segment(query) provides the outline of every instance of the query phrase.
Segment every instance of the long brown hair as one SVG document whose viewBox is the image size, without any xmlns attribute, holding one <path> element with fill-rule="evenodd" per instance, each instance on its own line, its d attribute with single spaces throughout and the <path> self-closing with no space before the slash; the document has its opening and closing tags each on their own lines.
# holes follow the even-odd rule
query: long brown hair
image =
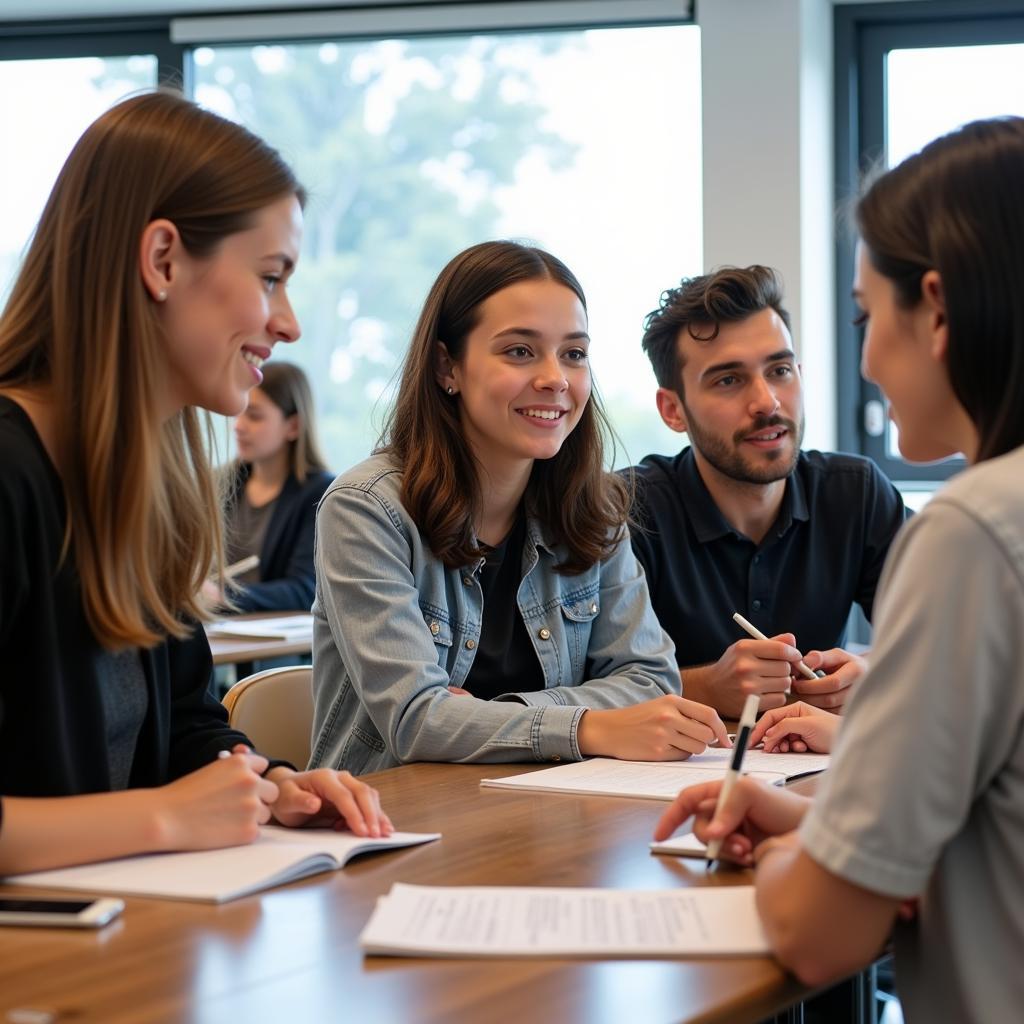
<svg viewBox="0 0 1024 1024">
<path fill-rule="evenodd" d="M 932 268 L 941 276 L 948 326 L 947 366 L 952 389 L 979 433 L 978 461 L 1004 454 L 1024 443 L 1024 139 L 1024 118 L 1009 117 L 973 122 L 934 141 L 871 183 L 856 206 L 855 221 L 873 267 L 892 282 L 899 305 L 912 310 L 922 301 L 921 279 Z"/>
<path fill-rule="evenodd" d="M 442 341 L 453 361 L 462 359 L 467 338 L 479 321 L 479 306 L 490 296 L 514 283 L 548 278 L 572 290 L 586 310 L 586 301 L 580 283 L 563 263 L 543 250 L 508 241 L 491 241 L 468 248 L 449 262 L 432 286 L 417 324 L 401 374 L 397 399 L 387 418 L 378 450 L 392 456 L 403 469 L 402 501 L 436 556 L 451 568 L 462 567 L 483 556 L 473 534 L 473 520 L 480 501 L 477 465 L 462 430 L 459 399 L 444 393 L 437 383 L 438 345 Z M 604 469 L 604 436 L 612 433 L 595 389 L 576 426 L 554 458 L 535 461 L 526 493 L 527 504 L 569 553 L 557 570 L 567 574 L 580 573 L 607 556 L 622 539 L 630 500 L 624 482 Z"/>
<path fill-rule="evenodd" d="M 278 407 L 286 418 L 294 415 L 298 417 L 299 430 L 295 440 L 288 442 L 288 459 L 289 473 L 302 483 L 310 473 L 327 471 L 327 464 L 322 452 L 318 435 L 313 397 L 308 378 L 302 369 L 295 364 L 274 360 L 263 366 L 263 379 L 258 389 Z"/>
<path fill-rule="evenodd" d="M 204 614 L 196 593 L 213 565 L 222 561 L 219 507 L 198 412 L 188 407 L 163 423 L 157 412 L 164 382 L 163 332 L 140 273 L 139 243 L 146 225 L 161 217 L 175 223 L 186 250 L 195 258 L 210 258 L 223 238 L 248 227 L 259 210 L 290 194 L 304 201 L 304 193 L 278 154 L 249 131 L 166 90 L 127 99 L 111 108 L 87 129 L 65 162 L 46 205 L 0 321 L 0 389 L 46 388 L 55 412 L 55 454 L 67 506 L 66 552 L 71 549 L 80 578 L 85 615 L 97 640 L 108 649 L 153 645 L 165 634 L 186 635 L 185 618 Z"/>
</svg>

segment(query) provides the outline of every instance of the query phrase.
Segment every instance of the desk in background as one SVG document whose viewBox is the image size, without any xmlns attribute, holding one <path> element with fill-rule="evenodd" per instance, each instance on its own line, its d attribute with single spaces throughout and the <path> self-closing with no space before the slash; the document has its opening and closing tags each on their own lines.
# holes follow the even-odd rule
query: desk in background
<svg viewBox="0 0 1024 1024">
<path fill-rule="evenodd" d="M 54 1010 L 54 1021 L 150 1022 L 188 1021 L 206 1024 L 353 1020 L 384 1024 L 487 1024 L 514 1020 L 623 1024 L 628 1021 L 753 1024 L 809 995 L 769 958 L 667 961 L 566 961 L 363 959 L 356 941 L 376 899 L 398 881 L 432 885 L 598 886 L 649 889 L 748 883 L 751 875 L 738 869 L 706 873 L 701 862 L 648 854 L 647 843 L 664 805 L 657 801 L 479 790 L 478 779 L 522 772 L 525 766 L 439 765 L 421 763 L 368 776 L 399 829 L 443 832 L 436 844 L 359 858 L 345 869 L 222 906 L 128 898 L 124 916 L 100 933 L 0 928 L 0 1021 L 15 1007 Z"/>
<path fill-rule="evenodd" d="M 210 638 L 209 641 L 214 665 L 245 663 L 289 656 L 303 657 L 311 655 L 312 645 L 312 633 L 291 639 L 283 640 L 230 639 Z M 293 615 L 297 618 L 308 613 L 296 612 L 292 613 L 273 612 L 233 616 L 238 621 L 256 621 L 267 618 L 285 618 Z"/>
</svg>

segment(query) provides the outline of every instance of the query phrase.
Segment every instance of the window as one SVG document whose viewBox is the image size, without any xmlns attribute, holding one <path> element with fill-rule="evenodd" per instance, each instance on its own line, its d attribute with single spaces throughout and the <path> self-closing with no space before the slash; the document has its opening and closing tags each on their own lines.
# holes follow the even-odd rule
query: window
<svg viewBox="0 0 1024 1024">
<path fill-rule="evenodd" d="M 8 158 L 4 160 L 4 186 L 0 191 L 0 306 L 5 300 L 22 255 L 58 173 L 79 135 L 96 117 L 124 95 L 157 82 L 157 59 L 149 54 L 123 57 L 85 57 L 21 60 L 0 60 L 0 96 L 18 96 L 20 101 L 0 104 L 0 137 L 9 140 L 31 140 L 31 144 L 12 145 Z M 39 132 L 38 125 L 46 123 L 46 132 Z"/>
<path fill-rule="evenodd" d="M 644 316 L 657 306 L 661 291 L 702 270 L 700 74 L 699 28 L 686 23 L 688 4 L 650 1 L 633 9 L 605 0 L 588 3 L 459 4 L 395 10 L 386 6 L 279 16 L 128 20 L 82 23 L 5 24 L 0 40 L 0 90 L 24 98 L 0 112 L 3 138 L 34 141 L 19 147 L 20 161 L 7 161 L 0 219 L 0 302 L 62 161 L 83 128 L 112 102 L 165 76 L 183 82 L 199 102 L 249 126 L 281 150 L 310 192 L 302 260 L 292 291 L 304 339 L 278 354 L 307 368 L 313 382 L 329 460 L 338 471 L 366 457 L 378 436 L 392 385 L 428 287 L 449 257 L 470 244 L 497 236 L 528 240 L 559 255 L 581 280 L 588 299 L 595 380 L 625 449 L 616 454 L 620 466 L 654 451 L 676 451 L 684 441 L 662 425 L 654 404 L 654 376 L 640 348 Z M 51 127 L 43 141 L 32 128 L 44 118 Z M 594 16 L 593 26 L 573 27 L 581 16 Z"/>
<path fill-rule="evenodd" d="M 530 240 L 552 251 L 578 275 L 588 296 L 595 378 L 626 450 L 617 456 L 621 466 L 654 450 L 677 450 L 682 441 L 661 424 L 654 403 L 655 378 L 640 348 L 643 316 L 657 305 L 660 291 L 701 270 L 700 35 L 694 25 L 355 41 L 334 40 L 273 45 L 204 45 L 192 51 L 194 92 L 199 102 L 246 124 L 280 149 L 311 191 L 301 263 L 292 292 L 304 329 L 303 341 L 281 355 L 304 366 L 315 383 L 318 414 L 332 465 L 340 470 L 365 458 L 377 438 L 393 380 L 429 286 L 448 259 L 467 246 L 496 236 Z"/>
<path fill-rule="evenodd" d="M 860 169 L 879 159 L 891 167 L 931 140 L 971 120 L 1006 114 L 1024 115 L 1024 21 L 1019 4 L 980 1 L 971 5 L 924 1 L 836 9 L 837 77 L 837 167 L 842 195 L 855 193 Z M 879 389 L 859 378 L 860 331 L 842 326 L 855 316 L 849 294 L 853 271 L 852 244 L 848 236 L 840 238 L 837 264 L 840 326 L 839 372 L 840 446 L 872 455 L 899 484 L 909 504 L 919 507 L 940 481 L 964 465 L 961 458 L 927 466 L 910 465 L 899 457 L 895 428 L 888 418 Z"/>
</svg>

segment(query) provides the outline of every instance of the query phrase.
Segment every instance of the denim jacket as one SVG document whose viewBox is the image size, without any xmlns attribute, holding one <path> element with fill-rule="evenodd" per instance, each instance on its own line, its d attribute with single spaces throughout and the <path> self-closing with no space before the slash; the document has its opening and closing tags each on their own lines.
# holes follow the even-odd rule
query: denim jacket
<svg viewBox="0 0 1024 1024">
<path fill-rule="evenodd" d="M 544 673 L 545 690 L 507 694 L 491 702 L 449 693 L 448 686 L 461 687 L 467 679 L 481 631 L 483 598 L 476 565 L 459 570 L 446 568 L 430 549 L 400 499 L 401 471 L 388 457 L 379 454 L 337 477 L 320 502 L 316 525 L 313 680 L 315 709 L 310 767 L 327 766 L 362 774 L 413 761 L 501 762 L 581 759 L 575 733 L 585 709 L 620 708 L 681 690 L 672 644 L 654 616 L 643 574 L 626 538 L 606 560 L 573 577 L 553 571 L 566 554 L 547 538 L 544 524 L 529 516 L 517 602 Z"/>
</svg>

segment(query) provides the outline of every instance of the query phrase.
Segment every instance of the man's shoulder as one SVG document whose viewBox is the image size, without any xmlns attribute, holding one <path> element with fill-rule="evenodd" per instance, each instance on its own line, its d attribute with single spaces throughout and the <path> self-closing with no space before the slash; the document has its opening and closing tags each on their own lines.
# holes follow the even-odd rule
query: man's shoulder
<svg viewBox="0 0 1024 1024">
<path fill-rule="evenodd" d="M 796 470 L 807 484 L 846 495 L 852 489 L 876 488 L 880 486 L 890 490 L 895 488 L 874 461 L 867 457 L 850 453 L 807 450 L 800 453 Z"/>
<path fill-rule="evenodd" d="M 675 455 L 648 454 L 637 464 L 620 472 L 628 478 L 632 477 L 637 489 L 638 497 L 642 498 L 646 495 L 668 494 L 674 495 L 679 485 L 683 468 L 689 457 L 689 448 Z"/>
</svg>

